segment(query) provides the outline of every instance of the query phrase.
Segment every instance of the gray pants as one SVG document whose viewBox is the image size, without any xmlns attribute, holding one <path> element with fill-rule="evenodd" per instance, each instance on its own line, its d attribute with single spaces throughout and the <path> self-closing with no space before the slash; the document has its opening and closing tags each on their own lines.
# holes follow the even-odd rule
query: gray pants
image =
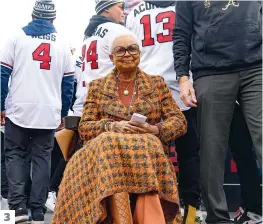
<svg viewBox="0 0 263 224">
<path fill-rule="evenodd" d="M 29 204 L 32 213 L 43 213 L 45 203 L 47 199 L 49 188 L 51 157 L 51 152 L 53 148 L 55 130 L 32 129 L 24 128 L 16 125 L 6 117 L 5 134 L 5 158 L 9 190 L 8 198 L 9 208 L 13 211 L 23 204 L 25 205 L 27 201 L 26 189 L 30 175 L 30 169 L 27 164 L 28 162 L 28 149 L 31 148 L 32 177 L 32 181 Z"/>
<path fill-rule="evenodd" d="M 197 118 L 200 143 L 201 185 L 203 198 L 207 211 L 206 223 L 229 223 L 229 216 L 225 194 L 223 189 L 225 161 L 228 144 L 231 121 L 232 121 L 236 100 L 239 102 L 247 124 L 258 159 L 262 163 L 262 68 L 254 68 L 256 69 L 245 70 L 240 72 L 216 75 L 202 77 L 194 81 L 194 86 L 196 93 L 198 105 L 197 109 Z"/>
</svg>

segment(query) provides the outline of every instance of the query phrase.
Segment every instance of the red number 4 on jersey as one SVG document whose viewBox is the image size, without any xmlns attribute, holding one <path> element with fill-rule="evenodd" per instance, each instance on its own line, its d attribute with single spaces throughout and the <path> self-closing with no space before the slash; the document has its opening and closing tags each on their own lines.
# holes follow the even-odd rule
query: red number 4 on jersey
<svg viewBox="0 0 263 224">
<path fill-rule="evenodd" d="M 40 69 L 49 70 L 50 70 L 50 64 L 51 60 L 50 51 L 50 44 L 48 43 L 41 43 L 32 54 L 33 60 L 37 61 L 41 61 L 40 65 Z"/>
<path fill-rule="evenodd" d="M 98 69 L 98 64 L 97 59 L 98 61 L 97 46 L 97 41 L 95 40 L 91 42 L 87 51 L 86 50 L 86 46 L 85 44 L 82 48 L 82 56 L 83 60 L 82 71 L 86 70 L 85 69 L 85 57 L 88 64 L 90 61 L 90 66 L 92 70 L 94 69 Z"/>
</svg>

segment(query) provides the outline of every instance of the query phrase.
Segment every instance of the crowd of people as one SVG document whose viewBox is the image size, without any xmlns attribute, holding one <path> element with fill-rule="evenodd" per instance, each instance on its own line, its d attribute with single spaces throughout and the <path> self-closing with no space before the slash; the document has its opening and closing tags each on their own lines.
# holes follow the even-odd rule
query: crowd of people
<svg viewBox="0 0 263 224">
<path fill-rule="evenodd" d="M 203 200 L 207 214 L 205 222 L 209 224 L 231 223 L 238 224 L 262 223 L 262 195 L 261 182 L 254 153 L 262 166 L 262 3 L 257 1 L 210 1 L 96 0 L 95 15 L 91 18 L 84 33 L 82 51 L 76 62 L 72 60 L 72 50 L 55 29 L 53 22 L 56 17 L 56 9 L 52 0 L 36 0 L 32 14 L 32 21 L 11 37 L 0 54 L 1 70 L 1 124 L 4 128 L 1 151 L 1 200 L 7 200 L 10 209 L 15 211 L 16 224 L 31 220 L 32 224 L 43 224 L 46 208 L 54 212 L 51 224 L 113 223 L 120 224 L 197 224 L 203 221 L 200 207 Z M 240 182 L 242 203 L 235 219 L 230 219 L 226 197 L 223 189 L 225 162 L 228 145 L 236 163 Z M 74 154 L 67 158 L 61 154 L 64 131 L 70 131 L 79 137 Z M 169 160 L 169 149 L 171 142 L 175 143 L 179 167 L 178 179 Z M 80 117 L 77 130 L 65 130 L 65 120 L 71 117 Z M 66 136 L 70 143 L 73 134 Z M 147 121 L 142 121 L 137 117 L 145 117 Z"/>
</svg>

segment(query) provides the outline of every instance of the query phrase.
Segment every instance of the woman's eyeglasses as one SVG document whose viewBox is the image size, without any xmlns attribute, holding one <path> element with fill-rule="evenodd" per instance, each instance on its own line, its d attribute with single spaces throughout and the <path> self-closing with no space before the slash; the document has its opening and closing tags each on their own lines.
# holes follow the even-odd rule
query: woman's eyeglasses
<svg viewBox="0 0 263 224">
<path fill-rule="evenodd" d="M 116 57 L 121 57 L 125 55 L 127 50 L 130 55 L 135 55 L 139 54 L 139 46 L 135 44 L 131 44 L 133 45 L 129 45 L 127 48 L 120 46 L 114 48 L 113 53 Z"/>
</svg>

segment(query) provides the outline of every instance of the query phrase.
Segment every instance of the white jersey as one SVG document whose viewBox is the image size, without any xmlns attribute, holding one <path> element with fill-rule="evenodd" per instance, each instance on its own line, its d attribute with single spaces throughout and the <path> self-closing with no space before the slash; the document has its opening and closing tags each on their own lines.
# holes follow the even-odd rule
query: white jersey
<svg viewBox="0 0 263 224">
<path fill-rule="evenodd" d="M 99 25 L 93 35 L 84 40 L 82 51 L 82 58 L 83 60 L 81 78 L 78 84 L 76 95 L 76 100 L 73 106 L 74 114 L 78 116 L 81 116 L 83 105 L 85 101 L 88 87 L 90 82 L 94 80 L 99 78 L 104 77 L 115 67 L 109 57 L 111 46 L 116 37 L 122 35 L 130 35 L 132 31 L 130 31 L 122 25 L 110 22 Z"/>
<path fill-rule="evenodd" d="M 77 83 L 80 82 L 82 70 L 82 66 L 83 62 L 82 61 L 82 57 L 80 56 L 78 57 L 77 57 L 75 61 L 76 61 L 75 66 L 75 78 L 74 78 Z"/>
<path fill-rule="evenodd" d="M 158 8 L 150 3 L 142 2 L 135 7 L 128 15 L 126 21 L 126 27 L 130 30 L 136 35 L 139 40 L 141 49 L 141 59 L 140 68 L 148 74 L 153 75 L 161 75 L 165 80 L 168 86 L 171 91 L 173 96 L 181 110 L 186 110 L 190 108 L 186 107 L 180 98 L 179 86 L 176 78 L 176 74 L 174 70 L 173 47 L 172 35 L 175 19 L 175 6 L 171 6 L 164 8 Z"/>
<path fill-rule="evenodd" d="M 61 96 L 62 92 L 61 87 L 63 77 L 74 75 L 74 64 L 72 59 L 69 45 L 61 39 L 61 37 L 56 33 L 38 36 L 27 36 L 22 29 L 9 39 L 1 54 L 1 66 L 4 66 L 12 70 L 10 84 L 8 94 L 5 103 L 6 115 L 11 121 L 17 125 L 25 128 L 46 129 L 53 129 L 57 128 L 61 121 L 61 114 L 62 104 Z"/>
<path fill-rule="evenodd" d="M 83 61 L 82 63 L 82 58 L 81 56 L 77 58 L 75 67 L 76 71 L 75 76 L 76 77 L 75 79 L 77 82 L 76 92 L 75 96 L 76 98 L 73 107 L 73 114 L 76 116 L 81 116 L 82 109 L 83 107 L 83 103 L 85 102 L 86 92 L 87 91 L 85 77 L 83 77 L 84 73 L 82 73 L 82 67 Z"/>
</svg>

